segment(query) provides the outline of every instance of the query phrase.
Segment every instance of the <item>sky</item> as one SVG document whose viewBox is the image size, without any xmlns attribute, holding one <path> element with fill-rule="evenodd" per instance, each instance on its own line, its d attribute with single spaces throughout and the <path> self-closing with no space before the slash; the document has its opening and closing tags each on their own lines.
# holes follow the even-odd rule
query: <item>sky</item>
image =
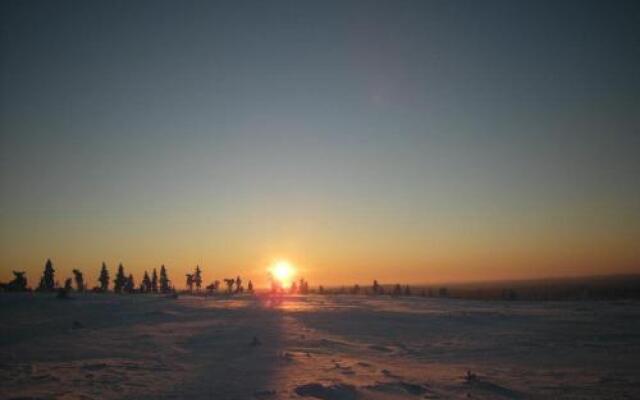
<svg viewBox="0 0 640 400">
<path fill-rule="evenodd" d="M 158 1 L 2 1 L 0 11 L 0 282 L 10 279 L 12 270 L 26 270 L 30 285 L 36 285 L 47 257 L 52 259 L 61 282 L 78 266 L 93 284 L 103 260 L 113 272 L 120 261 L 139 283 L 142 272 L 165 263 L 174 282 L 182 287 L 184 274 L 200 264 L 205 282 L 240 274 L 260 285 L 266 283 L 268 266 L 275 260 L 288 259 L 312 285 L 366 283 L 370 281 L 420 283 L 640 272 L 640 4 L 636 1 Z"/>
</svg>

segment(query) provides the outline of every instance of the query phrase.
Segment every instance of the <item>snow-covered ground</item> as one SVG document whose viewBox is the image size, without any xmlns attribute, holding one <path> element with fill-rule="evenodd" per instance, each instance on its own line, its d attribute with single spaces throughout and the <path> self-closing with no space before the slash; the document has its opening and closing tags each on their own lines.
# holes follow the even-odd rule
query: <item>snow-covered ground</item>
<svg viewBox="0 0 640 400">
<path fill-rule="evenodd" d="M 256 399 L 306 398 L 337 399 L 399 399 L 438 398 L 529 399 L 640 398 L 640 302 L 486 302 L 423 298 L 401 298 L 353 296 L 293 296 L 277 301 L 266 297 L 208 298 L 182 295 L 179 299 L 140 295 L 78 295 L 72 300 L 56 300 L 53 295 L 1 294 L 0 299 L 0 399 L 24 398 L 61 399 Z"/>
</svg>

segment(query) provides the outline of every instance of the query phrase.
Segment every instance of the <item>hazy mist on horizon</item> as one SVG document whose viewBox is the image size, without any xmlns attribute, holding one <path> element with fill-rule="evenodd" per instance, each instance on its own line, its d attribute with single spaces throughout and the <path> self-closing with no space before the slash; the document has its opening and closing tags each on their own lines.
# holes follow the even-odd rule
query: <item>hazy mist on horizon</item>
<svg viewBox="0 0 640 400">
<path fill-rule="evenodd" d="M 142 272 L 165 263 L 178 287 L 184 285 L 184 273 L 200 263 L 206 282 L 240 274 L 262 285 L 272 260 L 288 258 L 313 285 L 364 282 L 423 282 L 502 279 L 640 272 L 640 3 L 636 1 L 321 1 L 219 2 L 197 1 L 2 1 L 0 15 L 0 282 L 10 279 L 12 269 L 28 271 L 29 286 L 36 286 L 46 258 L 52 258 L 61 283 L 79 266 L 94 286 L 101 262 L 106 261 L 113 276 L 119 261 L 140 281 Z"/>
</svg>

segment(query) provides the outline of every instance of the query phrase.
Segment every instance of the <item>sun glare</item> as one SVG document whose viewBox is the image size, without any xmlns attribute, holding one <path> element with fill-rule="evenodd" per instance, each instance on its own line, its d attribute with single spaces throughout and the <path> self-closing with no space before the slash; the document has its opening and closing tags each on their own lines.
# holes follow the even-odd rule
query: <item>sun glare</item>
<svg viewBox="0 0 640 400">
<path fill-rule="evenodd" d="M 277 280 L 282 286 L 286 287 L 290 285 L 292 281 L 295 274 L 295 269 L 292 264 L 285 260 L 279 260 L 273 264 L 269 270 L 275 280 Z"/>
</svg>

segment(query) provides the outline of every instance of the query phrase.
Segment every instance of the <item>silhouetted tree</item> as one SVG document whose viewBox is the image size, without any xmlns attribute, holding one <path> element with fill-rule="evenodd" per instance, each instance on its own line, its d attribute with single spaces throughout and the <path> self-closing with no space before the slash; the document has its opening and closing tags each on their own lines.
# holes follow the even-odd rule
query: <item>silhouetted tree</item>
<svg viewBox="0 0 640 400">
<path fill-rule="evenodd" d="M 325 293 L 324 288 L 322 285 L 319 285 L 318 289 L 318 293 L 320 294 L 324 294 Z"/>
<path fill-rule="evenodd" d="M 356 283 L 352 289 L 352 294 L 359 294 L 360 292 L 360 286 L 357 284 Z"/>
<path fill-rule="evenodd" d="M 123 288 L 124 292 L 129 293 L 133 293 L 135 290 L 135 286 L 134 279 L 132 274 L 128 274 L 130 275 L 126 278 Z"/>
<path fill-rule="evenodd" d="M 200 291 L 201 285 L 202 283 L 201 270 L 199 266 L 197 264 L 193 278 L 193 281 L 195 284 L 197 291 Z"/>
<path fill-rule="evenodd" d="M 302 278 L 301 278 L 299 282 L 299 284 L 298 289 L 300 294 L 308 294 L 309 291 L 308 282 Z"/>
<path fill-rule="evenodd" d="M 411 291 L 409 285 L 406 285 L 404 289 L 404 295 L 407 296 L 411 296 Z"/>
<path fill-rule="evenodd" d="M 231 294 L 233 290 L 233 286 L 235 285 L 235 279 L 233 278 L 226 278 L 224 280 L 227 286 L 227 293 Z"/>
<path fill-rule="evenodd" d="M 193 274 L 188 273 L 190 274 L 186 274 L 186 285 L 191 293 L 193 290 L 193 283 L 194 285 Z"/>
<path fill-rule="evenodd" d="M 372 290 L 373 294 L 379 294 L 380 290 L 380 285 L 379 285 L 377 280 L 375 280 L 373 281 Z"/>
<path fill-rule="evenodd" d="M 127 281 L 127 277 L 125 276 L 123 264 L 121 262 L 118 267 L 118 269 L 115 280 L 114 281 L 114 292 L 116 293 L 120 293 L 122 292 Z"/>
<path fill-rule="evenodd" d="M 170 292 L 171 291 L 170 284 L 165 266 L 161 265 L 159 282 L 160 284 L 160 289 L 161 293 L 165 294 Z"/>
<path fill-rule="evenodd" d="M 104 292 L 108 291 L 109 281 L 109 274 L 107 268 L 106 263 L 103 262 L 102 265 L 98 281 L 99 281 L 100 285 L 100 289 L 103 293 Z"/>
<path fill-rule="evenodd" d="M 85 288 L 83 276 L 82 272 L 77 269 L 74 269 L 73 272 L 77 291 L 80 292 L 84 292 Z"/>
<path fill-rule="evenodd" d="M 145 271 L 143 277 L 141 285 L 141 292 L 145 293 L 149 293 L 152 289 L 151 285 L 151 281 L 147 272 L 148 271 Z"/>
<path fill-rule="evenodd" d="M 297 285 L 295 281 L 293 281 L 290 288 L 290 293 L 293 294 L 297 293 L 298 289 Z"/>
<path fill-rule="evenodd" d="M 393 296 L 400 296 L 402 294 L 402 290 L 400 285 L 398 284 L 396 284 L 392 293 Z"/>
<path fill-rule="evenodd" d="M 212 294 L 214 292 L 218 291 L 220 285 L 220 281 L 219 280 L 215 280 L 213 283 L 207 286 L 206 287 L 207 291 Z"/>
<path fill-rule="evenodd" d="M 70 296 L 68 296 L 69 293 L 72 289 L 72 279 L 68 277 L 65 281 L 64 287 L 59 287 L 58 289 L 57 298 L 60 299 L 66 299 Z"/>
<path fill-rule="evenodd" d="M 247 288 L 247 290 L 249 293 L 253 293 L 254 289 L 253 290 L 253 285 L 251 280 L 249 280 Z"/>
<path fill-rule="evenodd" d="M 25 277 L 25 272 L 12 271 L 14 276 L 14 279 L 8 283 L 5 287 L 7 291 L 15 291 L 13 292 L 27 291 L 27 280 Z"/>
<path fill-rule="evenodd" d="M 244 289 L 242 286 L 242 281 L 240 277 L 241 276 L 237 276 L 235 283 L 236 287 L 235 292 L 238 293 L 242 293 Z"/>
<path fill-rule="evenodd" d="M 53 291 L 56 286 L 54 277 L 55 271 L 52 263 L 50 259 L 47 259 L 42 277 L 39 285 L 38 290 L 43 291 Z"/>
<path fill-rule="evenodd" d="M 158 277 L 156 269 L 154 268 L 152 272 L 151 283 L 151 290 L 153 293 L 157 293 L 158 291 Z"/>
</svg>

